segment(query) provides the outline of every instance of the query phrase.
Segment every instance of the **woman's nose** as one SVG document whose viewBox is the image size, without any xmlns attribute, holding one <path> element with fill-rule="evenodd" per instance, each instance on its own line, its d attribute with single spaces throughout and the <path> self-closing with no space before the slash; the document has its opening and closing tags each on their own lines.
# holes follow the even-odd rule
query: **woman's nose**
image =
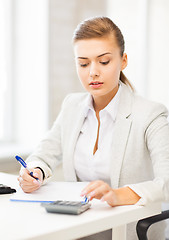
<svg viewBox="0 0 169 240">
<path fill-rule="evenodd" d="M 99 71 L 98 67 L 96 63 L 91 63 L 90 68 L 90 76 L 91 78 L 95 78 L 95 77 L 99 76 Z"/>
</svg>

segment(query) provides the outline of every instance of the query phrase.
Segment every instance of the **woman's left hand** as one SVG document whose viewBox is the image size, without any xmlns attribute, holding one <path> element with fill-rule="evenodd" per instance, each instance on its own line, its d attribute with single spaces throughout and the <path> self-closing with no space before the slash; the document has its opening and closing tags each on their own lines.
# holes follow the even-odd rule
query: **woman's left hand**
<svg viewBox="0 0 169 240">
<path fill-rule="evenodd" d="M 92 198 L 101 199 L 101 201 L 105 201 L 111 206 L 129 205 L 134 204 L 140 199 L 140 196 L 131 189 L 128 187 L 124 187 L 116 189 L 112 189 L 108 184 L 103 181 L 99 180 L 98 180 L 90 182 L 83 190 L 82 189 L 81 196 L 85 196 L 90 200 L 94 199 Z"/>
<path fill-rule="evenodd" d="M 115 191 L 106 183 L 105 182 L 100 180 L 96 180 L 89 183 L 82 191 L 81 196 L 85 196 L 90 200 L 94 199 L 92 198 L 101 199 L 101 201 L 106 201 L 110 206 L 114 206 L 118 205 L 117 198 Z"/>
</svg>

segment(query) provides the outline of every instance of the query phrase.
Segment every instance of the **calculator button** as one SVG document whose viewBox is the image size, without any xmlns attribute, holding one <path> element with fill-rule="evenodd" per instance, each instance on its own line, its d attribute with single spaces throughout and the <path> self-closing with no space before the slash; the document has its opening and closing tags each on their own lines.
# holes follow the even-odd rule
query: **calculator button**
<svg viewBox="0 0 169 240">
<path fill-rule="evenodd" d="M 70 202 L 70 205 L 77 206 L 80 204 L 77 202 Z"/>
<path fill-rule="evenodd" d="M 59 204 L 63 201 L 56 201 L 52 203 L 54 205 Z"/>
<path fill-rule="evenodd" d="M 67 201 L 63 202 L 63 205 L 71 205 L 71 202 Z"/>
</svg>

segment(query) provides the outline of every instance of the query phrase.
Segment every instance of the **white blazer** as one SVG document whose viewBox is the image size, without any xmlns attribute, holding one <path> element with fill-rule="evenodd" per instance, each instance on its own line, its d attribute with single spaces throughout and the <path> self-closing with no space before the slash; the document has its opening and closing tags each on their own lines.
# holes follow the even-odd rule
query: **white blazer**
<svg viewBox="0 0 169 240">
<path fill-rule="evenodd" d="M 111 183 L 112 188 L 117 188 L 128 184 L 132 189 L 142 197 L 139 204 L 144 204 L 148 202 L 169 200 L 169 125 L 167 120 L 168 112 L 166 108 L 161 104 L 155 103 L 147 100 L 139 96 L 135 93 L 131 91 L 129 87 L 122 83 L 122 88 L 117 116 L 115 124 L 114 136 L 114 140 L 112 145 L 110 173 Z M 52 128 L 47 134 L 33 154 L 27 159 L 28 167 L 41 167 L 44 171 L 47 180 L 52 174 L 52 172 L 60 161 L 63 161 L 63 168 L 64 176 L 66 181 L 77 181 L 76 173 L 74 167 L 74 151 L 77 139 L 83 123 L 85 114 L 85 102 L 89 93 L 75 93 L 67 96 L 63 103 L 61 111 Z"/>
</svg>

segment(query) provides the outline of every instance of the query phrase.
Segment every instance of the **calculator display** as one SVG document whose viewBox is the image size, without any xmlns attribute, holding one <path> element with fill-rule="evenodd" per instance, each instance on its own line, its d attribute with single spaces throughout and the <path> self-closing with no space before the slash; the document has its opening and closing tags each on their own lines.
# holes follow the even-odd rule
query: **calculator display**
<svg viewBox="0 0 169 240">
<path fill-rule="evenodd" d="M 44 203 L 40 204 L 44 207 L 45 207 L 46 211 L 52 213 L 59 213 L 70 214 L 74 214 L 76 215 L 81 213 L 85 211 L 90 208 L 91 204 L 87 202 L 88 203 L 77 201 L 65 201 L 59 200 L 49 203 Z"/>
</svg>

